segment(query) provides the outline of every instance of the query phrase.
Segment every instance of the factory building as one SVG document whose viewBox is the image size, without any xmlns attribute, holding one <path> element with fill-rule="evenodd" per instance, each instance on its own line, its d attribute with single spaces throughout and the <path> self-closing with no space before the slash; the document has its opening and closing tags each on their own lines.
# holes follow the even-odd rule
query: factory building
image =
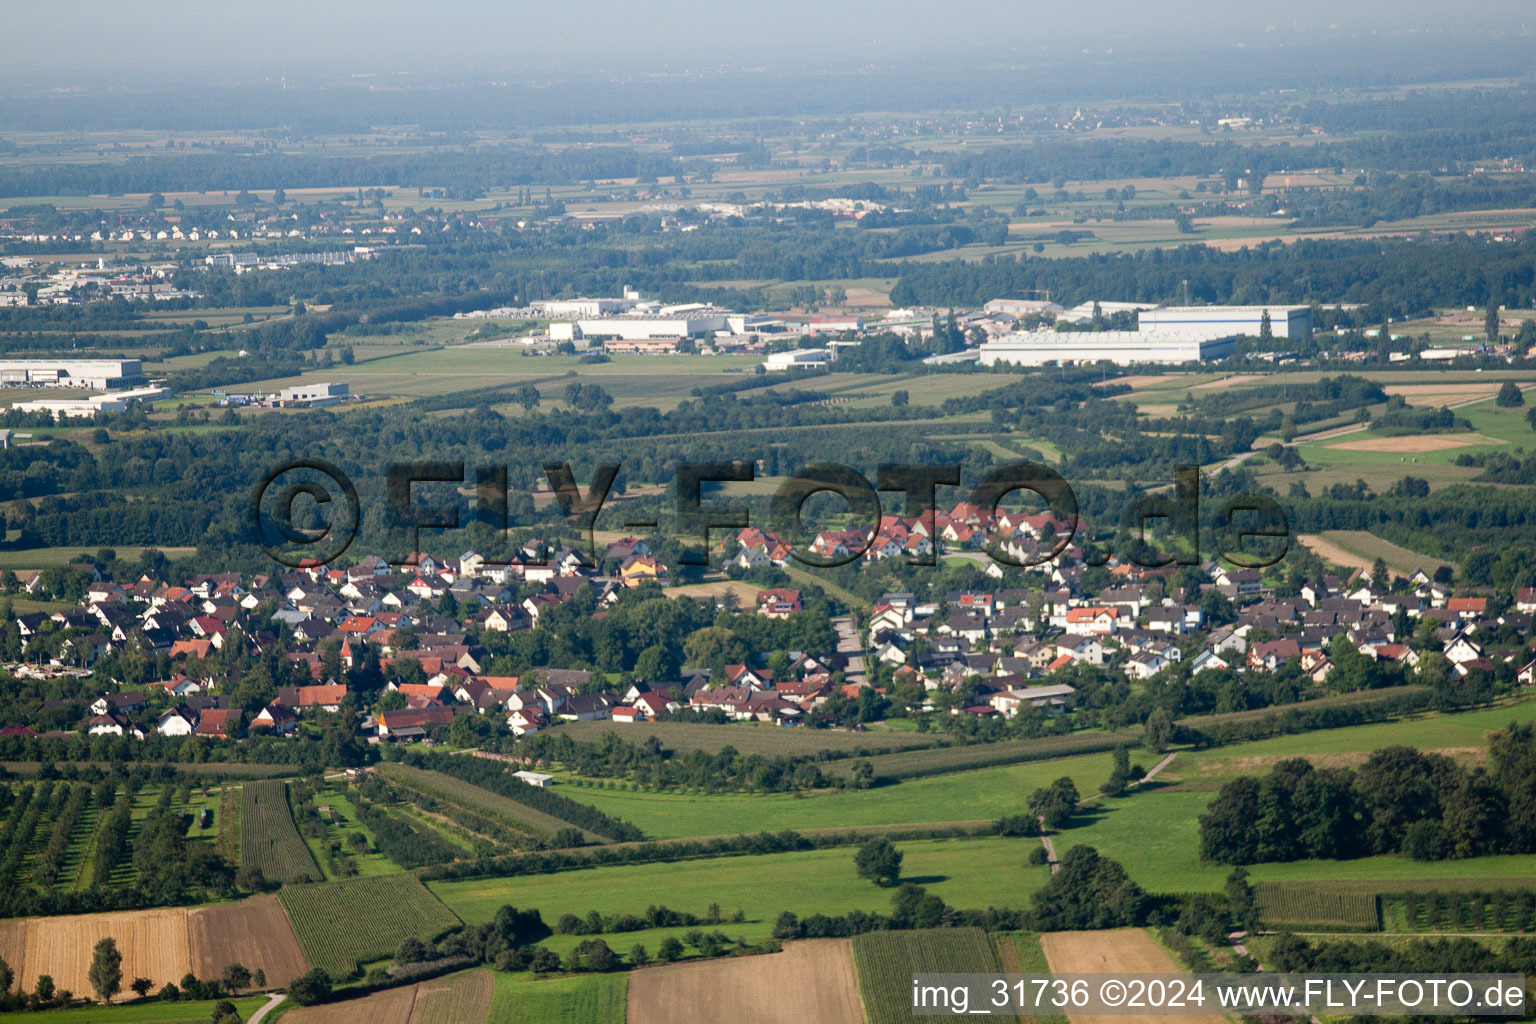
<svg viewBox="0 0 1536 1024">
<path fill-rule="evenodd" d="M 26 385 L 111 390 L 137 387 L 143 383 L 144 378 L 140 361 L 135 359 L 119 360 L 0 360 L 0 385 Z"/>
<path fill-rule="evenodd" d="M 819 367 L 829 364 L 833 357 L 830 349 L 818 348 L 814 349 L 799 349 L 790 351 L 773 353 L 768 355 L 763 365 L 767 371 L 780 371 L 792 369 L 802 369 Z"/>
<path fill-rule="evenodd" d="M 688 311 L 672 314 L 625 314 L 614 316 L 577 319 L 576 326 L 581 338 L 611 337 L 627 340 L 705 336 L 727 329 L 727 314 L 723 311 Z"/>
<path fill-rule="evenodd" d="M 316 382 L 282 389 L 275 397 L 274 404 L 285 405 L 324 406 L 336 404 L 351 396 L 349 384 L 345 382 Z"/>
<path fill-rule="evenodd" d="M 979 362 L 986 366 L 1005 364 L 1028 366 L 1051 364 L 1110 362 L 1120 365 L 1144 363 L 1173 364 L 1223 358 L 1234 350 L 1235 335 L 1216 338 L 1201 332 L 1186 333 L 1169 330 L 1144 331 L 1065 332 L 1033 332 L 1008 335 L 983 344 L 979 349 Z"/>
<path fill-rule="evenodd" d="M 1263 317 L 1268 313 L 1274 338 L 1303 339 L 1311 326 L 1311 310 L 1309 306 L 1190 306 L 1144 309 L 1137 316 L 1140 331 L 1171 331 L 1215 337 L 1238 335 L 1257 336 L 1261 333 Z"/>
<path fill-rule="evenodd" d="M 75 418 L 93 418 L 100 413 L 123 413 L 135 402 L 149 403 L 170 396 L 168 389 L 157 387 L 147 387 L 76 399 L 48 399 L 14 403 L 13 410 L 24 412 L 51 412 L 59 420 Z"/>
</svg>

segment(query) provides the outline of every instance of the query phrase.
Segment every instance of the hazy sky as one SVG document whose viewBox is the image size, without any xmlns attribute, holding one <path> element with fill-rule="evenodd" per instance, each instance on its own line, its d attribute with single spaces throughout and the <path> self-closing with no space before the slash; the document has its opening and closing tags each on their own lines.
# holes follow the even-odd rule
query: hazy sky
<svg viewBox="0 0 1536 1024">
<path fill-rule="evenodd" d="M 1133 48 L 1179 40 L 1198 45 L 1303 41 L 1406 31 L 1519 31 L 1531 4 L 1510 0 L 1447 3 L 1443 0 L 1308 0 L 1262 5 L 1213 0 L 1089 0 L 1075 3 L 996 0 L 881 0 L 777 0 L 768 4 L 687 0 L 470 3 L 463 0 L 273 0 L 251 4 L 199 0 L 56 0 L 47 4 L 6 4 L 5 74 L 55 82 L 127 72 L 166 76 L 222 68 L 232 75 L 406 70 L 447 72 L 559 67 L 575 71 L 590 63 L 641 67 L 776 64 L 796 59 L 872 58 L 927 53 L 937 57 L 1018 54 L 1021 58 L 1055 48 Z"/>
</svg>

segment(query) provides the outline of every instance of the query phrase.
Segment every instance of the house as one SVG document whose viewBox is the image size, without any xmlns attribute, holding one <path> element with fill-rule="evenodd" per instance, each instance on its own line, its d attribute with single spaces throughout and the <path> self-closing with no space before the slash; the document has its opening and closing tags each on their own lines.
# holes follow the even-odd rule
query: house
<svg viewBox="0 0 1536 1024">
<path fill-rule="evenodd" d="M 644 720 L 645 716 L 643 710 L 630 705 L 620 705 L 612 708 L 609 717 L 611 721 L 621 724 L 628 724 Z"/>
<path fill-rule="evenodd" d="M 291 735 L 296 728 L 297 718 L 295 714 L 281 703 L 274 701 L 265 707 L 253 717 L 250 728 L 253 730 L 260 729 L 270 730 L 273 735 Z"/>
<path fill-rule="evenodd" d="M 1300 658 L 1301 651 L 1297 640 L 1291 637 L 1285 637 L 1274 641 L 1261 641 L 1250 644 L 1247 653 L 1247 664 L 1251 668 L 1269 671 L 1274 671 L 1291 658 Z"/>
<path fill-rule="evenodd" d="M 1027 706 L 1055 713 L 1068 707 L 1076 689 L 1065 683 L 1039 686 L 1005 690 L 992 695 L 988 704 L 1006 717 L 1014 717 L 1022 707 Z"/>
<path fill-rule="evenodd" d="M 1231 668 L 1229 662 L 1224 659 L 1214 650 L 1207 648 L 1199 652 L 1190 663 L 1190 674 L 1195 675 L 1206 670 Z"/>
<path fill-rule="evenodd" d="M 126 713 L 144 708 L 147 704 L 143 691 L 135 690 L 103 695 L 90 705 L 91 712 L 97 716 L 112 713 Z"/>
<path fill-rule="evenodd" d="M 650 718 L 679 710 L 681 705 L 666 695 L 655 691 L 649 691 L 636 696 L 633 700 L 633 705 L 645 715 Z"/>
<path fill-rule="evenodd" d="M 281 687 L 278 691 L 277 702 L 296 714 L 310 709 L 335 713 L 340 710 L 347 693 L 346 686 L 341 684 L 322 684 L 309 686 Z"/>
<path fill-rule="evenodd" d="M 199 736 L 220 739 L 228 739 L 237 732 L 243 721 L 243 712 L 239 709 L 225 709 L 211 708 L 203 712 L 199 719 L 195 734 Z"/>
<path fill-rule="evenodd" d="M 393 710 L 378 714 L 378 734 L 380 738 L 404 741 L 425 739 L 429 728 L 450 724 L 458 714 L 473 714 L 473 708 L 433 707 L 431 708 Z"/>
<path fill-rule="evenodd" d="M 155 727 L 157 733 L 168 736 L 189 736 L 195 732 L 196 726 L 192 712 L 183 705 L 179 705 L 162 713 L 158 716 Z"/>
<path fill-rule="evenodd" d="M 529 706 L 515 709 L 509 712 L 507 718 L 507 726 L 514 735 L 521 736 L 535 733 L 548 724 L 548 716 L 541 708 Z"/>
<path fill-rule="evenodd" d="M 131 729 L 136 728 L 123 716 L 116 713 L 104 713 L 93 716 L 87 723 L 87 731 L 91 736 L 106 735 L 122 736 Z"/>
<path fill-rule="evenodd" d="M 1446 604 L 1446 608 L 1455 613 L 1462 619 L 1475 619 L 1485 615 L 1487 608 L 1487 599 L 1479 597 L 1451 597 Z"/>
<path fill-rule="evenodd" d="M 756 596 L 756 608 L 757 614 L 773 618 L 786 618 L 790 615 L 802 610 L 801 592 L 797 589 L 777 588 L 759 591 Z"/>
<path fill-rule="evenodd" d="M 659 582 L 665 577 L 665 569 L 655 559 L 644 556 L 635 556 L 624 562 L 620 570 L 620 579 L 626 587 L 637 587 L 648 582 Z"/>
<path fill-rule="evenodd" d="M 1116 625 L 1121 609 L 1117 607 L 1098 607 L 1082 606 L 1068 609 L 1065 616 L 1064 626 L 1067 633 L 1073 635 L 1108 635 L 1114 633 Z"/>
</svg>

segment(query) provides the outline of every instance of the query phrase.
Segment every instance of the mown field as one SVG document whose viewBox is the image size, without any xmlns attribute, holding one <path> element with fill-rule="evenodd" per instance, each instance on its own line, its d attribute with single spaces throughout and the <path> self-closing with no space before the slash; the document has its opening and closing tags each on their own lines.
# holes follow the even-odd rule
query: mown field
<svg viewBox="0 0 1536 1024">
<path fill-rule="evenodd" d="M 561 787 L 563 795 L 629 821 L 654 838 L 666 838 L 869 825 L 991 819 L 1025 812 L 1029 793 L 1064 775 L 1071 777 L 1081 793 L 1092 793 L 1108 778 L 1112 765 L 1112 754 L 1098 753 L 1077 757 L 979 769 L 885 785 L 868 790 L 835 790 L 809 794 L 693 795 L 573 786 Z M 1136 758 L 1150 767 L 1155 759 L 1139 752 Z"/>
<path fill-rule="evenodd" d="M 360 964 L 391 957 L 403 938 L 416 937 L 425 942 L 460 923 L 459 918 L 420 883 L 414 874 L 403 873 L 308 885 L 284 886 L 279 895 L 306 958 L 312 966 L 323 968 L 337 978 L 350 976 Z"/>
<path fill-rule="evenodd" d="M 210 1000 L 165 1003 L 157 1000 L 105 1006 L 82 1006 L 38 1012 L 0 1013 L 0 1022 L 7 1024 L 123 1024 L 181 1024 L 185 1022 L 208 1022 L 218 1001 Z M 242 1020 L 248 1020 L 253 1013 L 266 1002 L 266 997 L 245 997 L 232 1000 Z"/>
<path fill-rule="evenodd" d="M 742 753 L 775 756 L 810 755 L 822 750 L 873 754 L 885 751 L 934 746 L 943 741 L 938 735 L 899 734 L 884 732 L 857 732 L 787 728 L 761 723 L 734 723 L 727 725 L 681 722 L 652 722 L 617 725 L 601 721 L 578 721 L 560 725 L 561 733 L 581 742 L 595 742 L 610 731 L 629 743 L 642 743 L 654 736 L 666 749 L 682 752 L 701 750 L 713 753 L 728 745 Z"/>
<path fill-rule="evenodd" d="M 452 910 L 469 923 L 488 921 L 502 904 L 539 909 L 550 924 L 562 913 L 642 914 L 652 903 L 703 916 L 710 903 L 718 903 L 728 918 L 740 907 L 747 921 L 719 926 L 733 939 L 743 935 L 750 943 L 768 937 L 779 912 L 841 914 L 853 909 L 889 912 L 892 892 L 856 877 L 853 846 L 790 853 L 708 858 L 673 864 L 647 864 L 592 868 L 526 877 L 432 881 L 427 886 Z M 902 841 L 902 880 L 918 883 L 956 907 L 1022 906 L 1047 877 L 1045 868 L 1026 864 L 1028 852 L 1039 840 L 1024 838 Z M 624 934 L 624 946 L 640 941 L 653 953 L 663 938 L 689 929 L 667 928 Z M 580 940 L 575 935 L 556 935 L 545 943 L 563 953 Z"/>
<path fill-rule="evenodd" d="M 861 1007 L 847 938 L 791 942 L 779 953 L 658 966 L 631 973 L 627 1012 L 627 1024 L 712 1024 L 726 1020 L 735 1024 L 863 1024 L 865 1018 Z"/>
<path fill-rule="evenodd" d="M 525 972 L 496 974 L 487 1020 L 493 1024 L 625 1024 L 628 974 L 575 975 L 556 977 L 536 977 Z"/>
</svg>

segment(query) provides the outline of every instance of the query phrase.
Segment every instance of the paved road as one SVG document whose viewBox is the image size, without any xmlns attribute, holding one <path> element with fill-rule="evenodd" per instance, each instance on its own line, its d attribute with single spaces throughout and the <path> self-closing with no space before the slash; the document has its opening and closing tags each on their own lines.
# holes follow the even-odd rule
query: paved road
<svg viewBox="0 0 1536 1024">
<path fill-rule="evenodd" d="M 846 656 L 847 662 L 844 673 L 845 683 L 862 684 L 867 682 L 862 647 L 857 632 L 853 626 L 851 618 L 843 617 L 832 620 L 838 635 L 837 652 Z"/>
<path fill-rule="evenodd" d="M 282 993 L 272 993 L 265 1004 L 256 1010 L 249 1019 L 248 1024 L 258 1024 L 277 1006 L 287 997 Z"/>
</svg>

